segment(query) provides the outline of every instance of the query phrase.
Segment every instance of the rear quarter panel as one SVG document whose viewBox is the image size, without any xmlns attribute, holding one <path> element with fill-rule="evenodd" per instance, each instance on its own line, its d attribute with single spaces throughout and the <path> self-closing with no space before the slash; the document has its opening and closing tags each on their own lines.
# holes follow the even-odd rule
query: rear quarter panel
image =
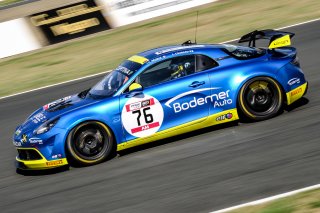
<svg viewBox="0 0 320 213">
<path fill-rule="evenodd" d="M 219 67 L 214 68 L 210 71 L 209 76 L 211 81 L 212 87 L 221 87 L 225 90 L 231 90 L 230 97 L 234 102 L 225 109 L 237 108 L 237 100 L 238 94 L 242 86 L 250 79 L 260 76 L 265 76 L 270 77 L 274 79 L 279 82 L 285 91 L 287 91 L 287 87 L 284 87 L 287 81 L 288 77 L 285 72 L 281 72 L 281 75 L 279 75 L 279 70 L 286 64 L 290 61 L 289 59 L 275 60 L 271 60 L 269 56 L 265 54 L 265 56 L 259 58 L 247 60 L 241 60 L 230 58 L 224 60 L 218 61 Z"/>
</svg>

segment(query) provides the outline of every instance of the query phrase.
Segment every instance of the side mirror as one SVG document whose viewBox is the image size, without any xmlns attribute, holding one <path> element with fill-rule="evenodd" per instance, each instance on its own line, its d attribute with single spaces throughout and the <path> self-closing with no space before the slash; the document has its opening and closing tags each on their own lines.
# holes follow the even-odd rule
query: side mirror
<svg viewBox="0 0 320 213">
<path fill-rule="evenodd" d="M 137 83 L 132 83 L 129 87 L 129 92 L 136 92 L 144 90 L 143 89 L 142 85 L 141 85 Z"/>
</svg>

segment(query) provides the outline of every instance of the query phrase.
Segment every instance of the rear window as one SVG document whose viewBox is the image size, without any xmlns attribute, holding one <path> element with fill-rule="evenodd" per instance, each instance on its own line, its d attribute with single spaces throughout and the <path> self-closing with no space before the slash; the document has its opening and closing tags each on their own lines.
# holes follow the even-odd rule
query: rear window
<svg viewBox="0 0 320 213">
<path fill-rule="evenodd" d="M 266 50 L 258 48 L 249 47 L 230 45 L 224 45 L 222 49 L 225 52 L 235 58 L 241 60 L 251 59 L 259 57 L 265 54 L 266 52 Z"/>
</svg>

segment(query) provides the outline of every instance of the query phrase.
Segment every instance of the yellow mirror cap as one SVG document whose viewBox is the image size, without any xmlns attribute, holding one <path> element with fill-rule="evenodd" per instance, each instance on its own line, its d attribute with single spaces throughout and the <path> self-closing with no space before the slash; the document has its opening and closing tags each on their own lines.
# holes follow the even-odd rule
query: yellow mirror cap
<svg viewBox="0 0 320 213">
<path fill-rule="evenodd" d="M 137 83 L 132 83 L 129 87 L 129 91 L 135 90 L 143 87 L 139 84 Z"/>
</svg>

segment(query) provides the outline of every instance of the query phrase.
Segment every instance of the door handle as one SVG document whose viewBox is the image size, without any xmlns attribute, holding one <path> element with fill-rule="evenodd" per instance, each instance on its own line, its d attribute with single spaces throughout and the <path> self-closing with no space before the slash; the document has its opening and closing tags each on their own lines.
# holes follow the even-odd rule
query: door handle
<svg viewBox="0 0 320 213">
<path fill-rule="evenodd" d="M 193 81 L 195 82 L 191 82 L 193 83 L 188 86 L 190 87 L 194 87 L 192 88 L 198 87 L 205 84 L 205 81 L 200 81 L 202 82 L 197 81 Z"/>
</svg>

